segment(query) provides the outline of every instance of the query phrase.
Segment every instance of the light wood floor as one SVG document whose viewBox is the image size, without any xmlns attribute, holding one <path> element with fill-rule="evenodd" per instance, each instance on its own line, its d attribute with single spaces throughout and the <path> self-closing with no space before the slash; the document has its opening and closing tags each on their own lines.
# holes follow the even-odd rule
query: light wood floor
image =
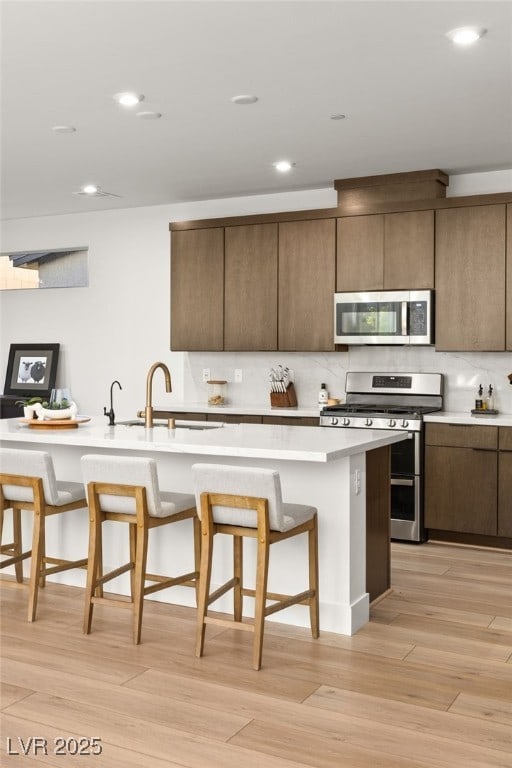
<svg viewBox="0 0 512 768">
<path fill-rule="evenodd" d="M 371 622 L 353 638 L 325 634 L 315 642 L 305 630 L 267 623 L 261 672 L 251 670 L 250 634 L 208 626 L 204 659 L 194 659 L 194 610 L 146 601 L 142 645 L 132 646 L 128 612 L 96 607 L 92 635 L 81 635 L 82 591 L 52 584 L 40 596 L 40 618 L 33 624 L 26 623 L 26 591 L 7 587 L 2 588 L 2 732 L 0 766 L 9 768 L 45 765 L 63 768 L 218 768 L 426 768 L 510 768 L 512 764 L 512 554 L 431 544 L 421 546 L 393 545 L 393 593 L 373 608 Z M 52 754 L 56 737 L 100 737 L 103 750 L 101 756 L 60 756 Z M 47 739 L 49 755 L 6 754 L 19 750 L 19 736 L 26 746 L 30 735 Z"/>
</svg>

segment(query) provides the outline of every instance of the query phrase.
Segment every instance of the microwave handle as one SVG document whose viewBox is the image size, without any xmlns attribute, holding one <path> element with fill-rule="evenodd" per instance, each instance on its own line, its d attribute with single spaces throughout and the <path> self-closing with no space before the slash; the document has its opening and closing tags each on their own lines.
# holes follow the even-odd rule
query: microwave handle
<svg viewBox="0 0 512 768">
<path fill-rule="evenodd" d="M 408 301 L 403 301 L 402 303 L 401 301 L 402 309 L 402 326 L 401 328 L 402 336 L 408 336 L 407 317 Z"/>
</svg>

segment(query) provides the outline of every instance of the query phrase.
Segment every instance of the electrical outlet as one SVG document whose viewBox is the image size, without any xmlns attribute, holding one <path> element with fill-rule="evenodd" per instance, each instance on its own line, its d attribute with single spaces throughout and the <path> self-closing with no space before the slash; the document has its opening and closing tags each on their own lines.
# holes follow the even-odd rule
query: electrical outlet
<svg viewBox="0 0 512 768">
<path fill-rule="evenodd" d="M 361 472 L 359 469 L 355 471 L 354 484 L 355 495 L 359 495 L 361 492 Z"/>
<path fill-rule="evenodd" d="M 211 378 L 210 373 L 210 369 L 208 368 L 203 368 L 202 373 L 202 378 L 203 382 L 207 382 Z"/>
<path fill-rule="evenodd" d="M 243 374 L 242 369 L 235 369 L 234 374 L 234 381 L 237 383 L 241 383 L 243 380 Z"/>
<path fill-rule="evenodd" d="M 289 369 L 289 378 L 290 382 L 294 382 L 294 371 L 293 369 Z"/>
</svg>

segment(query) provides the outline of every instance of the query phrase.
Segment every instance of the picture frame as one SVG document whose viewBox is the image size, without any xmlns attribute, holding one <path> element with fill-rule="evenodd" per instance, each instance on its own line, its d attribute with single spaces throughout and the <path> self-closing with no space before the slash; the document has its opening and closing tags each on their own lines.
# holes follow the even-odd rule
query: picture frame
<svg viewBox="0 0 512 768">
<path fill-rule="evenodd" d="M 4 395 L 18 395 L 22 397 L 30 397 L 39 396 L 43 398 L 49 398 L 51 390 L 55 387 L 56 376 L 60 344 L 50 344 L 38 343 L 32 344 L 27 343 L 23 344 L 11 344 L 9 354 L 4 391 Z"/>
</svg>

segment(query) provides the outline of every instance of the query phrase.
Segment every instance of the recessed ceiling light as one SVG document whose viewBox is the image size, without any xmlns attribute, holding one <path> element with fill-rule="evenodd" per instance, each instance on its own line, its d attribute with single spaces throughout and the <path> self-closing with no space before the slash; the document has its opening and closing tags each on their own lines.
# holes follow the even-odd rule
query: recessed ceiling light
<svg viewBox="0 0 512 768">
<path fill-rule="evenodd" d="M 485 34 L 487 30 L 475 27 L 462 27 L 451 30 L 446 35 L 455 43 L 459 45 L 469 45 L 477 41 Z"/>
<path fill-rule="evenodd" d="M 342 120 L 346 118 L 346 114 L 336 113 L 331 115 L 330 114 L 330 119 L 333 120 Z"/>
<path fill-rule="evenodd" d="M 134 106 L 140 102 L 144 99 L 144 95 L 131 92 L 122 92 L 116 93 L 113 97 L 120 105 L 128 107 Z"/>
<path fill-rule="evenodd" d="M 121 196 L 114 193 L 108 192 L 101 189 L 101 187 L 92 184 L 83 185 L 78 191 L 73 192 L 73 194 L 81 196 L 94 197 L 113 197 L 120 198 Z"/>
<path fill-rule="evenodd" d="M 254 95 L 244 94 L 246 95 L 238 95 L 231 98 L 232 102 L 239 105 L 247 105 L 252 104 L 258 101 L 258 97 Z"/>
<path fill-rule="evenodd" d="M 158 112 L 150 111 L 141 111 L 136 113 L 136 117 L 143 119 L 151 120 L 154 119 L 158 119 L 162 117 L 162 114 Z"/>
<path fill-rule="evenodd" d="M 291 163 L 291 162 L 286 160 L 282 160 L 274 163 L 273 164 L 274 168 L 278 171 L 284 173 L 290 171 L 295 165 L 295 163 Z"/>
<path fill-rule="evenodd" d="M 52 131 L 56 133 L 71 133 L 76 132 L 76 128 L 74 126 L 68 125 L 56 125 L 52 127 Z"/>
</svg>

